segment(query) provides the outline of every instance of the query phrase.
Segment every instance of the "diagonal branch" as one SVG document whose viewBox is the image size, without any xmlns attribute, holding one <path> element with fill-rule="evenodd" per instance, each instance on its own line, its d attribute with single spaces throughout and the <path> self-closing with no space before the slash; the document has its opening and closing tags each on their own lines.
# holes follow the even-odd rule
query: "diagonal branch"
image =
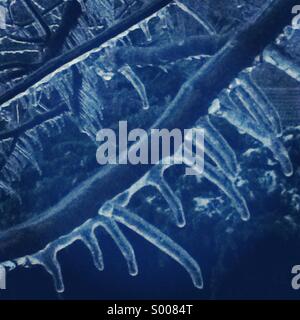
<svg viewBox="0 0 300 320">
<path fill-rule="evenodd" d="M 191 36 L 184 40 L 167 44 L 159 47 L 131 47 L 125 50 L 121 47 L 116 48 L 112 53 L 113 56 L 117 65 L 122 65 L 126 64 L 131 65 L 157 65 L 171 62 L 182 59 L 187 57 L 203 55 L 213 55 L 225 44 L 228 39 L 226 35 L 222 36 L 214 35 L 215 36 L 206 35 L 204 36 Z"/>
</svg>

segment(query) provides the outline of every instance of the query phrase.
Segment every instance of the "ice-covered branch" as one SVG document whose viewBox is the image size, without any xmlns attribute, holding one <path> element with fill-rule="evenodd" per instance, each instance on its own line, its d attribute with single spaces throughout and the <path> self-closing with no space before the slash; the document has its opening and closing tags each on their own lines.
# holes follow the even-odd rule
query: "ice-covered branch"
<svg viewBox="0 0 300 320">
<path fill-rule="evenodd" d="M 203 55 L 214 55 L 226 42 L 228 36 L 209 35 L 192 36 L 182 41 L 175 42 L 159 46 L 151 47 L 130 47 L 125 49 L 121 47 L 116 49 L 113 53 L 115 61 L 117 65 L 122 65 L 126 63 L 130 65 L 158 65 L 176 61 L 187 57 Z"/>
</svg>

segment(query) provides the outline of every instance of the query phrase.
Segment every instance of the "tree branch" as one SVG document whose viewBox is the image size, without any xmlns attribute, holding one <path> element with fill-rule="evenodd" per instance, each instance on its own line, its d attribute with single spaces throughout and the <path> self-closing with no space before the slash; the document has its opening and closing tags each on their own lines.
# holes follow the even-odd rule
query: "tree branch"
<svg viewBox="0 0 300 320">
<path fill-rule="evenodd" d="M 117 65 L 122 65 L 126 64 L 133 65 L 157 65 L 175 61 L 191 56 L 206 55 L 214 55 L 226 42 L 228 36 L 220 36 L 216 35 L 214 36 L 207 35 L 203 36 L 191 36 L 182 41 L 175 42 L 158 47 L 130 47 L 127 49 L 120 47 L 117 48 L 111 53 Z"/>
</svg>

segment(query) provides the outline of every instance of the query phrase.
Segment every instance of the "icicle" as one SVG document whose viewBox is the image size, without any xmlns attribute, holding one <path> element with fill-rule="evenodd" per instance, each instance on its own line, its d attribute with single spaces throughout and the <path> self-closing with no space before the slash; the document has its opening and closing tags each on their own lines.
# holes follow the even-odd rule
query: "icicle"
<svg viewBox="0 0 300 320">
<path fill-rule="evenodd" d="M 246 202 L 244 198 L 237 189 L 233 183 L 233 182 L 228 179 L 227 176 L 222 173 L 208 163 L 206 163 L 204 173 L 203 171 L 203 176 L 213 183 L 229 197 L 238 213 L 239 213 L 242 220 L 247 221 L 250 217 L 250 213 Z"/>
<path fill-rule="evenodd" d="M 193 169 L 201 175 L 205 177 L 225 193 L 232 202 L 234 207 L 240 215 L 242 220 L 246 221 L 249 220 L 250 216 L 249 210 L 246 202 L 244 198 L 237 189 L 232 180 L 229 179 L 223 172 L 219 171 L 217 167 L 215 167 L 207 162 L 206 161 L 204 171 L 200 172 L 198 166 L 192 166 Z M 190 165 L 187 161 L 185 165 Z"/>
<path fill-rule="evenodd" d="M 168 29 L 168 19 L 169 21 L 168 17 L 169 15 L 166 7 L 162 9 L 157 12 L 157 16 L 159 19 L 162 26 L 161 28 L 164 29 Z"/>
<path fill-rule="evenodd" d="M 272 152 L 275 159 L 279 161 L 283 171 L 286 176 L 290 176 L 293 174 L 293 170 L 292 165 L 287 152 L 280 139 L 267 130 L 256 122 L 247 114 L 243 112 L 236 106 L 234 102 L 226 93 L 222 92 L 220 95 L 220 100 L 215 101 L 209 111 L 210 114 L 213 114 L 224 118 L 235 127 L 240 129 L 255 139 L 260 142 Z"/>
<path fill-rule="evenodd" d="M 189 15 L 193 18 L 205 29 L 207 33 L 211 35 L 215 35 L 216 33 L 216 32 L 212 26 L 207 22 L 203 20 L 203 19 L 187 6 L 180 1 L 179 0 L 175 0 L 175 4 L 183 11 Z"/>
<path fill-rule="evenodd" d="M 77 0 L 77 1 L 81 7 L 82 12 L 86 12 L 87 8 L 86 10 L 86 5 L 84 1 L 85 0 Z"/>
<path fill-rule="evenodd" d="M 264 61 L 276 67 L 280 70 L 284 72 L 291 77 L 299 82 L 300 82 L 300 66 L 298 65 L 289 58 L 281 53 L 279 51 L 272 47 L 271 47 L 263 51 L 263 57 Z"/>
<path fill-rule="evenodd" d="M 19 105 L 20 104 L 16 103 L 16 121 L 18 125 L 20 122 L 20 118 Z"/>
<path fill-rule="evenodd" d="M 213 103 L 213 107 L 210 109 L 209 113 L 225 118 L 227 121 L 237 128 L 253 137 L 254 138 L 259 141 L 263 138 L 265 138 L 265 140 L 269 140 L 269 134 L 267 134 L 265 128 L 263 128 L 253 121 L 253 118 L 249 117 L 249 115 L 241 110 L 230 97 L 226 93 L 222 92 L 220 95 L 220 100 L 218 100 L 218 103 Z M 271 142 L 264 141 L 269 145 Z"/>
<path fill-rule="evenodd" d="M 204 117 L 197 121 L 196 126 L 204 129 L 205 145 L 205 152 L 220 168 L 225 174 L 229 174 L 229 176 L 234 177 L 237 175 L 238 169 L 238 164 L 237 160 L 236 155 L 232 148 L 220 133 L 213 125 L 209 119 L 209 117 Z"/>
<path fill-rule="evenodd" d="M 52 251 L 50 247 L 32 256 L 28 257 L 29 261 L 31 265 L 39 265 L 43 266 L 48 273 L 52 276 L 54 282 L 55 288 L 58 293 L 62 293 L 65 289 L 61 270 L 61 267 L 57 259 L 57 251 L 53 250 Z"/>
<path fill-rule="evenodd" d="M 89 250 L 92 256 L 95 267 L 100 271 L 104 271 L 104 265 L 102 252 L 99 245 L 98 241 L 95 235 L 95 228 L 93 220 L 89 220 L 85 225 L 80 232 L 81 238 L 84 243 Z"/>
<path fill-rule="evenodd" d="M 130 82 L 137 92 L 140 97 L 142 101 L 143 106 L 143 110 L 144 108 L 146 110 L 150 108 L 147 96 L 145 87 L 141 80 L 140 79 L 132 69 L 129 65 L 126 65 L 119 69 L 119 72 Z"/>
<path fill-rule="evenodd" d="M 250 117 L 252 117 L 254 121 L 260 124 L 264 129 L 265 130 L 269 130 L 270 126 L 270 124 L 268 120 L 261 111 L 259 107 L 251 97 L 245 90 L 242 86 L 238 86 L 231 89 L 230 96 L 235 102 L 237 107 L 241 108 L 241 110 L 248 113 Z"/>
<path fill-rule="evenodd" d="M 244 72 L 239 76 L 240 82 L 242 86 L 248 93 L 251 97 L 257 104 L 257 106 L 261 108 L 261 112 L 264 114 L 265 118 L 269 121 L 274 132 L 278 136 L 282 136 L 282 127 L 280 117 L 276 109 L 273 104 L 259 86 L 257 85 L 249 72 Z"/>
<path fill-rule="evenodd" d="M 181 247 L 168 237 L 156 228 L 141 218 L 127 210 L 123 208 L 119 207 L 114 207 L 111 213 L 111 217 L 120 223 L 126 226 L 130 229 L 144 238 L 176 261 L 184 267 L 191 277 L 194 284 L 196 288 L 203 289 L 203 283 L 201 271 L 199 266 L 195 260 Z"/>
<path fill-rule="evenodd" d="M 273 139 L 272 138 L 269 148 L 273 154 L 274 157 L 279 163 L 285 176 L 289 177 L 293 175 L 293 166 L 290 159 L 289 155 L 281 139 L 275 139 L 277 138 Z"/>
<path fill-rule="evenodd" d="M 224 174 L 228 175 L 229 178 L 234 179 L 236 174 L 233 174 L 231 169 L 227 166 L 225 161 L 224 160 L 224 159 L 218 151 L 214 146 L 207 142 L 207 140 L 206 138 L 204 153 L 216 164 L 219 169 L 223 171 Z M 196 145 L 199 149 L 200 148 L 203 146 L 199 145 L 196 141 Z"/>
<path fill-rule="evenodd" d="M 148 22 L 149 21 L 145 20 L 143 21 L 138 25 L 142 28 L 141 29 L 145 35 L 146 38 L 148 42 L 152 41 L 152 36 L 149 29 Z"/>
<path fill-rule="evenodd" d="M 175 193 L 170 187 L 166 181 L 163 176 L 164 169 L 159 164 L 150 171 L 148 175 L 146 180 L 148 185 L 154 186 L 160 193 L 166 201 L 170 207 L 173 213 L 178 227 L 184 227 L 186 224 L 185 216 L 181 201 Z"/>
<path fill-rule="evenodd" d="M 134 251 L 132 247 L 121 231 L 120 229 L 115 222 L 108 218 L 102 215 L 101 220 L 102 218 L 101 224 L 110 235 L 114 241 L 117 245 L 124 257 L 127 262 L 129 273 L 130 275 L 135 276 L 138 274 L 138 266 L 136 260 Z"/>
</svg>

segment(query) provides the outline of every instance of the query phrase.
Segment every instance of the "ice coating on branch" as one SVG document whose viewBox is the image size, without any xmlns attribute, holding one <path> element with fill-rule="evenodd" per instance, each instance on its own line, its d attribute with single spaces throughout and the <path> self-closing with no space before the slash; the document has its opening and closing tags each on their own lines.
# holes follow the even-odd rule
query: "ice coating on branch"
<svg viewBox="0 0 300 320">
<path fill-rule="evenodd" d="M 11 270 L 19 266 L 28 267 L 36 265 L 41 265 L 52 277 L 57 292 L 64 292 L 64 284 L 60 263 L 57 258 L 58 253 L 71 245 L 77 241 L 83 242 L 92 255 L 95 267 L 101 271 L 104 269 L 103 256 L 97 239 L 95 235 L 95 230 L 99 227 L 104 228 L 114 241 L 120 250 L 127 262 L 130 275 L 134 276 L 138 274 L 138 268 L 133 248 L 122 232 L 117 223 L 121 223 L 150 242 L 163 252 L 171 257 L 185 268 L 192 278 L 194 284 L 198 289 L 203 287 L 201 271 L 195 260 L 182 248 L 167 236 L 156 228 L 134 214 L 123 208 L 119 207 L 113 201 L 104 205 L 99 211 L 99 215 L 87 221 L 79 227 L 75 229 L 70 233 L 57 239 L 49 244 L 43 249 L 36 253 L 1 263 L 1 265 Z"/>
<path fill-rule="evenodd" d="M 130 275 L 136 275 L 138 271 L 137 265 L 134 252 L 130 244 L 118 226 L 115 221 L 104 216 L 96 216 L 96 218 L 90 219 L 67 235 L 61 237 L 47 245 L 45 248 L 34 254 L 18 258 L 12 261 L 8 261 L 1 263 L 1 265 L 12 270 L 19 266 L 28 267 L 36 265 L 41 265 L 50 274 L 53 279 L 55 288 L 57 292 L 63 292 L 65 288 L 60 263 L 57 258 L 58 253 L 71 245 L 77 241 L 81 241 L 88 249 L 93 259 L 95 267 L 100 271 L 104 270 L 103 256 L 97 239 L 95 235 L 95 230 L 99 227 L 104 228 L 108 234 L 112 237 L 127 262 Z"/>
</svg>

